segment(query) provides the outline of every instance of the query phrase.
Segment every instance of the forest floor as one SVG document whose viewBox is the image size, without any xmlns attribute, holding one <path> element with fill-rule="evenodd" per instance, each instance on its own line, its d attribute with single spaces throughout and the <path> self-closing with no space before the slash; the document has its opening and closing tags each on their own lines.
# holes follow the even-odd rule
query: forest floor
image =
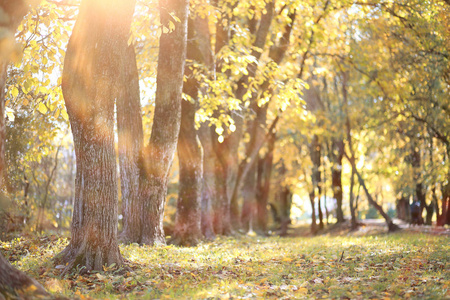
<svg viewBox="0 0 450 300">
<path fill-rule="evenodd" d="M 186 248 L 172 246 L 154 247 L 131 245 L 121 245 L 121 251 L 131 270 L 127 271 L 110 266 L 103 272 L 79 276 L 76 272 L 60 277 L 61 270 L 53 266 L 52 258 L 67 245 L 67 240 L 56 236 L 24 237 L 0 243 L 1 252 L 18 268 L 37 279 L 52 293 L 80 299 L 184 299 L 188 298 L 231 299 L 264 298 L 283 299 L 420 299 L 450 299 L 450 238 L 448 234 L 433 234 L 418 232 L 416 228 L 407 227 L 393 234 L 386 234 L 383 225 L 366 223 L 358 231 L 350 232 L 346 229 L 332 226 L 322 234 L 314 237 L 307 235 L 307 226 L 290 229 L 291 236 L 286 238 L 276 237 L 240 236 L 231 238 L 221 237 L 212 242 L 205 242 L 196 247 Z"/>
</svg>

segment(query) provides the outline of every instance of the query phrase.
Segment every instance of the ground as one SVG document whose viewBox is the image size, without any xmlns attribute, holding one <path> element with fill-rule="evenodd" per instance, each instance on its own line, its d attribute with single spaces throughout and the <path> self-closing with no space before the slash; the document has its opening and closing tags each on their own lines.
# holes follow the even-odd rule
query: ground
<svg viewBox="0 0 450 300">
<path fill-rule="evenodd" d="M 62 266 L 53 266 L 50 259 L 67 244 L 67 239 L 60 239 L 55 236 L 45 236 L 30 238 L 21 238 L 0 244 L 3 253 L 15 266 L 36 278 L 51 292 L 71 297 L 104 299 L 205 298 L 272 298 L 301 299 L 316 298 L 339 299 L 393 299 L 416 298 L 441 299 L 450 298 L 450 238 L 448 234 L 428 234 L 413 232 L 407 228 L 395 234 L 386 234 L 376 230 L 376 226 L 367 225 L 356 232 L 344 234 L 335 228 L 324 235 L 315 237 L 299 236 L 285 238 L 273 237 L 242 236 L 235 238 L 219 238 L 213 242 L 203 243 L 196 247 L 186 248 L 172 246 L 154 247 L 133 245 L 121 246 L 121 251 L 131 270 L 117 269 L 113 266 L 106 267 L 104 272 L 78 276 L 75 271 L 61 279 L 60 275 Z M 304 228 L 294 228 L 293 233 L 303 232 Z"/>
</svg>

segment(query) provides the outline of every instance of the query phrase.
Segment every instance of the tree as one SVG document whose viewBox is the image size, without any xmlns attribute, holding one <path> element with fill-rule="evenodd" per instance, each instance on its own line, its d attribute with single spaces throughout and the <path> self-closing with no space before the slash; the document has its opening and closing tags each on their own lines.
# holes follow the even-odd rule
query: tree
<svg viewBox="0 0 450 300">
<path fill-rule="evenodd" d="M 199 243 L 202 237 L 201 220 L 201 214 L 203 167 L 203 152 L 195 125 L 195 116 L 198 103 L 198 83 L 190 66 L 186 63 L 185 70 L 185 74 L 186 80 L 183 85 L 183 91 L 188 99 L 182 101 L 181 124 L 178 142 L 179 172 L 179 188 L 175 226 L 171 243 L 179 245 L 193 246 Z M 188 40 L 186 54 L 186 59 L 193 62 L 198 61 L 203 61 L 200 47 L 195 34 L 194 21 L 191 17 L 188 22 Z"/>
<path fill-rule="evenodd" d="M 145 170 L 142 175 L 140 191 L 143 203 L 141 243 L 148 244 L 165 244 L 165 239 L 163 227 L 163 219 L 165 199 L 167 191 L 167 182 L 178 140 L 181 116 L 181 101 L 184 69 L 186 54 L 187 30 L 187 22 L 189 6 L 189 0 L 160 0 L 160 13 L 161 23 L 167 30 L 174 26 L 174 30 L 161 33 L 160 41 L 157 74 L 157 82 L 154 120 L 149 145 L 145 148 L 144 159 Z M 175 20 L 172 14 L 180 21 Z"/>
<path fill-rule="evenodd" d="M 102 271 L 104 265 L 121 265 L 123 261 L 119 251 L 117 236 L 117 225 L 118 203 L 116 171 L 116 159 L 114 144 L 114 100 L 120 94 L 116 87 L 122 87 L 120 74 L 121 58 L 126 55 L 129 32 L 135 3 L 127 0 L 84 0 L 81 5 L 79 15 L 69 42 L 65 59 L 62 81 L 62 88 L 72 130 L 77 160 L 75 202 L 72 223 L 72 237 L 69 245 L 58 255 L 56 262 L 66 265 L 65 272 L 78 265 L 85 267 L 85 271 L 95 270 Z"/>
<path fill-rule="evenodd" d="M 0 252 L 0 296 L 4 299 L 33 299 L 44 298 L 48 299 L 50 295 L 36 280 L 29 277 L 24 273 L 16 269 L 5 259 Z"/>
<path fill-rule="evenodd" d="M 17 49 L 15 49 L 15 42 L 14 35 L 18 26 L 27 12 L 29 7 L 26 1 L 18 0 L 20 1 L 13 1 L 3 0 L 0 2 L 1 22 L 1 28 L 4 34 L 1 39 L 2 45 L 0 55 L 0 188 L 2 192 L 5 187 L 4 179 L 5 173 L 5 138 L 6 134 L 5 123 L 5 89 L 7 77 L 7 70 L 11 57 Z"/>
<path fill-rule="evenodd" d="M 130 45 L 122 58 L 121 73 L 123 77 L 120 83 L 122 86 L 116 103 L 117 107 L 117 120 L 120 178 L 122 204 L 123 226 L 123 230 L 120 236 L 121 242 L 134 242 L 139 240 L 140 229 L 142 221 L 141 217 L 142 211 L 141 212 L 142 203 L 139 197 L 139 177 L 141 173 L 140 164 L 143 148 L 143 134 L 142 119 L 140 101 L 139 76 L 134 45 Z"/>
<path fill-rule="evenodd" d="M 17 27 L 29 9 L 29 5 L 24 1 L 5 1 L 0 1 L 1 23 L 0 29 L 4 34 L 1 39 L 0 56 L 0 198 L 0 202 L 3 202 L 5 188 L 4 184 L 5 168 L 5 109 L 5 88 L 7 77 L 7 70 L 11 55 L 15 47 L 15 42 L 14 35 Z M 24 273 L 14 268 L 0 253 L 0 295 L 4 298 L 12 298 L 21 297 L 27 299 L 28 297 L 49 296 L 43 287 L 35 280 L 29 277 Z"/>
</svg>

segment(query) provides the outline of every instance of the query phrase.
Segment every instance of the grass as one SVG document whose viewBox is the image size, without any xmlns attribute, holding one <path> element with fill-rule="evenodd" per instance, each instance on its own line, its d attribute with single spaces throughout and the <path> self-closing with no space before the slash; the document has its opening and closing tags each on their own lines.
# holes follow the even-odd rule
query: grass
<svg viewBox="0 0 450 300">
<path fill-rule="evenodd" d="M 70 297 L 112 299 L 234 298 L 363 299 L 389 299 L 420 298 L 437 299 L 450 298 L 450 238 L 446 236 L 436 236 L 401 232 L 396 234 L 357 237 L 345 236 L 329 236 L 286 238 L 272 237 L 268 238 L 254 237 L 220 238 L 210 243 L 205 243 L 193 248 L 183 248 L 171 246 L 161 247 L 152 247 L 133 245 L 121 245 L 121 251 L 132 271 L 112 271 L 81 276 L 74 273 L 62 278 L 50 259 L 66 245 L 67 240 L 48 237 L 29 239 L 22 238 L 0 244 L 6 257 L 12 261 L 15 266 L 36 278 L 52 293 L 65 295 Z"/>
</svg>

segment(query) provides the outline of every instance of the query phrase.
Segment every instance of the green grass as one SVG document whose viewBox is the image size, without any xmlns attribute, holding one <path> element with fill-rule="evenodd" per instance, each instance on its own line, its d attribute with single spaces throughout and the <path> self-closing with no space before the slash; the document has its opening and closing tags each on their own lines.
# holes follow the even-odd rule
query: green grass
<svg viewBox="0 0 450 300">
<path fill-rule="evenodd" d="M 449 237 L 414 234 L 402 232 L 397 234 L 359 237 L 336 237 L 324 236 L 309 238 L 264 238 L 254 237 L 220 238 L 211 243 L 205 243 L 193 248 L 167 247 L 152 247 L 133 245 L 121 246 L 121 252 L 133 271 L 122 273 L 107 272 L 81 276 L 72 274 L 60 279 L 59 271 L 52 266 L 51 258 L 63 248 L 67 241 L 62 239 L 41 238 L 36 240 L 18 239 L 1 245 L 7 257 L 14 261 L 15 266 L 38 279 L 49 291 L 69 296 L 79 295 L 95 298 L 118 299 L 191 298 L 289 298 L 366 299 L 370 298 L 383 299 L 425 298 L 432 299 L 450 298 L 450 241 Z"/>
</svg>

